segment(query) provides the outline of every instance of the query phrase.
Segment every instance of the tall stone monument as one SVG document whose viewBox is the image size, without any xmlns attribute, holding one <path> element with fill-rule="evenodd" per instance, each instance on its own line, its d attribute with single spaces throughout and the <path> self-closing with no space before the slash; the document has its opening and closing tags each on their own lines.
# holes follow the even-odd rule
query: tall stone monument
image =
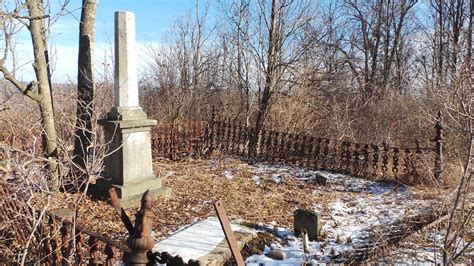
<svg viewBox="0 0 474 266">
<path fill-rule="evenodd" d="M 157 124 L 156 120 L 150 120 L 139 105 L 137 70 L 137 53 L 135 39 L 135 18 L 133 13 L 129 12 L 117 11 L 115 15 L 115 76 L 114 93 L 115 105 L 108 114 L 106 119 L 102 119 L 99 123 L 104 127 L 105 137 L 109 155 L 105 159 L 105 167 L 102 179 L 97 180 L 96 186 L 98 191 L 105 192 L 111 187 L 115 187 L 118 195 L 124 207 L 138 206 L 142 195 L 146 190 L 150 191 L 153 198 L 168 194 L 170 190 L 162 186 L 162 180 L 154 175 L 152 167 L 151 142 L 150 129 Z"/>
</svg>

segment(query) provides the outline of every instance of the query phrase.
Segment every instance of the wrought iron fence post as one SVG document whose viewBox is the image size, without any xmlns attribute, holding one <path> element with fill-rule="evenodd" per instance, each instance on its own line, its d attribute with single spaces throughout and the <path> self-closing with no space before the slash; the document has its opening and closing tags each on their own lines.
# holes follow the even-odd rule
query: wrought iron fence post
<svg viewBox="0 0 474 266">
<path fill-rule="evenodd" d="M 382 177 L 384 180 L 387 179 L 388 172 L 389 154 L 390 146 L 388 142 L 386 141 L 384 141 L 382 145 L 383 149 L 382 162 Z"/>
<path fill-rule="evenodd" d="M 147 252 L 153 248 L 155 241 L 151 234 L 153 220 L 155 216 L 154 215 L 151 208 L 152 200 L 151 196 L 149 191 L 147 190 L 144 194 L 141 201 L 141 207 L 139 211 L 135 214 L 136 218 L 135 223 L 134 230 L 127 240 L 127 246 L 130 248 L 131 252 L 125 252 L 123 259 L 125 265 L 145 265 L 149 262 L 147 256 Z"/>
<path fill-rule="evenodd" d="M 443 166 L 442 168 L 443 153 L 442 149 L 443 143 L 443 130 L 442 119 L 442 115 L 441 111 L 438 111 L 438 113 L 437 122 L 435 126 L 436 132 L 435 140 L 436 144 L 435 150 L 436 148 L 435 155 L 435 178 L 438 179 L 442 178 Z"/>
<path fill-rule="evenodd" d="M 215 108 L 213 105 L 212 109 L 211 118 L 207 126 L 206 131 L 208 131 L 205 135 L 205 142 L 208 142 L 209 152 L 210 154 L 215 148 Z"/>
</svg>

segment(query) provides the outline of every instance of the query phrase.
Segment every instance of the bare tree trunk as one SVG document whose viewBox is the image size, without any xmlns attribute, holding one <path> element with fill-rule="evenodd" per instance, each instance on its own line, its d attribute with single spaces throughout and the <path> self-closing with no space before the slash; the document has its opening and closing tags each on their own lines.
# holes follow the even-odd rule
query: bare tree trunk
<svg viewBox="0 0 474 266">
<path fill-rule="evenodd" d="M 270 19 L 270 23 L 268 45 L 267 64 L 265 76 L 265 80 L 264 89 L 258 105 L 257 116 L 255 126 L 255 130 L 250 141 L 249 146 L 249 155 L 256 155 L 257 149 L 258 140 L 259 136 L 264 124 L 264 120 L 267 113 L 269 107 L 270 101 L 274 88 L 276 79 L 275 74 L 276 67 L 277 61 L 277 54 L 278 52 L 277 47 L 279 42 L 278 29 L 276 25 L 277 15 L 276 0 L 272 0 Z"/>
<path fill-rule="evenodd" d="M 474 23 L 474 1 L 471 0 L 470 4 L 469 21 L 468 31 L 467 46 L 467 65 L 466 70 L 468 83 L 470 86 L 470 95 L 469 110 L 471 114 L 469 118 L 469 128 L 471 133 L 470 148 L 470 154 L 474 154 L 474 128 L 473 130 L 474 123 L 472 115 L 472 111 L 474 111 L 474 87 L 473 80 L 474 82 L 473 64 L 472 49 L 473 43 L 472 39 Z M 474 182 L 470 182 L 468 189 L 472 198 L 474 191 Z M 469 162 L 472 166 L 474 158 L 469 158 Z"/>
<path fill-rule="evenodd" d="M 378 60 L 379 48 L 381 40 L 381 28 L 383 16 L 383 10 L 384 0 L 381 0 L 377 6 L 377 18 L 373 36 L 373 43 L 369 42 L 370 44 L 371 63 L 369 80 L 367 85 L 370 86 L 366 90 L 366 99 L 370 99 L 374 91 L 377 87 L 375 77 L 377 73 Z"/>
<path fill-rule="evenodd" d="M 402 31 L 405 23 L 405 19 L 409 12 L 412 7 L 416 4 L 417 0 L 403 0 L 400 4 L 400 12 L 397 25 L 396 25 L 394 34 L 393 39 L 393 43 L 391 48 L 389 51 L 389 45 L 392 40 L 388 40 L 389 36 L 390 35 L 386 34 L 387 42 L 385 49 L 386 57 L 385 56 L 383 83 L 383 88 L 387 88 L 389 83 L 389 79 L 392 66 L 394 62 L 395 55 L 400 48 L 400 41 L 402 37 Z M 386 23 L 387 27 L 390 27 L 392 22 L 395 18 L 395 14 L 392 14 L 390 20 L 387 20 Z M 400 86 L 396 86 L 400 93 Z M 388 4 L 390 4 L 390 0 L 389 0 Z"/>
<path fill-rule="evenodd" d="M 472 68 L 472 39 L 474 2 L 472 0 L 470 4 L 469 21 L 469 25 L 467 30 L 466 53 L 466 62 L 464 72 L 462 76 L 464 80 L 464 84 L 469 87 L 468 99 L 469 101 L 465 115 L 467 119 L 470 140 L 467 160 L 465 164 L 464 172 L 458 185 L 453 203 L 449 211 L 449 217 L 444 240 L 442 252 L 444 264 L 453 264 L 456 259 L 464 252 L 465 248 L 458 249 L 454 243 L 456 242 L 458 237 L 462 237 L 471 223 L 472 219 L 472 214 L 473 208 L 471 204 L 466 206 L 466 202 L 469 203 L 473 201 L 473 184 L 472 180 L 474 159 L 474 122 L 472 113 L 474 110 L 474 93 Z M 466 244 L 467 248 L 472 243 L 472 240 Z M 457 30 L 453 26 L 453 31 Z M 455 45 L 453 49 L 458 49 Z"/>
<path fill-rule="evenodd" d="M 391 22 L 393 18 L 392 13 L 393 6 L 391 2 L 391 0 L 387 0 L 386 9 L 384 20 L 385 33 L 384 40 L 384 47 L 383 52 L 384 50 L 383 69 L 383 77 L 381 89 L 386 90 L 388 86 L 388 79 L 390 72 L 389 53 L 391 38 L 391 32 L 390 30 L 391 26 Z"/>
<path fill-rule="evenodd" d="M 442 80 L 443 80 L 442 75 L 443 69 L 442 71 L 443 65 L 443 59 L 444 41 L 443 37 L 444 31 L 444 23 L 443 18 L 444 14 L 443 9 L 444 1 L 442 0 L 438 0 L 437 3 L 438 14 L 439 40 L 438 38 L 439 43 L 437 59 L 438 61 L 438 67 L 437 72 L 438 78 L 438 82 Z"/>
<path fill-rule="evenodd" d="M 467 52 L 466 56 L 467 68 L 467 73 L 471 75 L 472 75 L 472 59 L 473 61 L 472 54 L 472 42 L 473 26 L 474 20 L 473 22 L 474 10 L 474 1 L 470 1 L 469 23 L 467 35 Z"/>
<path fill-rule="evenodd" d="M 250 10 L 250 2 L 247 0 L 240 0 L 238 1 L 234 1 L 235 7 L 231 12 L 237 15 L 235 18 L 231 20 L 234 28 L 235 42 L 234 44 L 236 52 L 235 71 L 236 75 L 234 77 L 234 71 L 230 70 L 231 76 L 235 85 L 238 87 L 240 96 L 239 112 L 236 117 L 244 113 L 245 126 L 250 127 L 251 103 L 251 96 L 249 76 L 250 75 L 249 64 L 249 53 L 245 47 L 246 43 L 249 39 Z M 227 43 L 227 40 L 223 41 Z"/>
<path fill-rule="evenodd" d="M 86 165 L 87 167 L 87 156 L 88 148 L 92 140 L 91 141 L 93 103 L 94 89 L 93 64 L 93 45 L 95 38 L 95 27 L 97 0 L 83 0 L 80 25 L 79 40 L 78 68 L 77 111 L 75 131 L 75 139 L 73 161 L 75 174 L 78 178 L 79 183 L 85 183 L 84 180 L 87 176 Z"/>
<path fill-rule="evenodd" d="M 54 115 L 51 89 L 49 80 L 48 71 L 46 35 L 44 23 L 45 14 L 42 0 L 28 0 L 26 4 L 29 12 L 30 20 L 29 30 L 31 35 L 34 52 L 34 69 L 38 85 L 38 90 L 40 97 L 38 101 L 41 113 L 42 125 L 44 129 L 43 140 L 44 145 L 43 147 L 46 157 L 49 162 L 49 176 L 51 189 L 57 190 L 59 186 L 58 173 L 58 163 L 57 138 L 54 120 Z"/>
<path fill-rule="evenodd" d="M 241 101 L 241 105 L 245 105 L 245 114 L 246 126 L 248 126 L 247 121 L 248 121 L 249 113 L 249 96 L 248 91 L 244 91 L 246 86 L 244 86 L 243 81 L 242 61 L 243 51 L 242 43 L 241 38 L 242 27 L 243 13 L 242 7 L 239 7 L 239 15 L 237 25 L 236 33 L 237 59 L 237 77 L 238 81 L 237 82 L 239 89 Z M 244 95 L 245 93 L 245 97 L 244 99 Z"/>
</svg>

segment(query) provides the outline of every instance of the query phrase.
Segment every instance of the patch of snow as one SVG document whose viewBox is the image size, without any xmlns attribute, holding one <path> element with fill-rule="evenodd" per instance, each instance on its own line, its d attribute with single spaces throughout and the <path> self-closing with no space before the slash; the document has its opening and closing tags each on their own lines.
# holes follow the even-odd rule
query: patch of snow
<svg viewBox="0 0 474 266">
<path fill-rule="evenodd" d="M 396 189 L 407 189 L 399 184 L 381 181 L 382 182 L 376 182 L 360 178 L 353 177 L 342 174 L 299 167 L 294 167 L 281 164 L 258 163 L 253 165 L 246 165 L 247 170 L 260 177 L 260 179 L 267 177 L 277 184 L 278 184 L 285 178 L 293 178 L 303 182 L 314 182 L 317 175 L 324 176 L 327 180 L 328 189 L 332 189 L 343 192 L 365 192 L 380 195 Z M 243 168 L 244 166 L 239 167 Z"/>
<path fill-rule="evenodd" d="M 246 265 L 300 265 L 305 262 L 314 264 L 323 263 L 347 263 L 348 255 L 353 254 L 356 246 L 369 244 L 369 234 L 374 231 L 374 225 L 378 230 L 382 227 L 389 228 L 397 225 L 403 217 L 415 211 L 423 210 L 438 201 L 420 199 L 407 187 L 394 182 L 384 181 L 374 181 L 367 179 L 352 177 L 347 175 L 281 164 L 261 163 L 250 164 L 242 163 L 235 163 L 224 171 L 224 176 L 228 179 L 234 179 L 241 172 L 249 172 L 252 180 L 259 186 L 267 180 L 279 184 L 284 180 L 290 179 L 297 181 L 297 185 L 315 184 L 319 175 L 327 179 L 326 185 L 318 187 L 312 191 L 312 195 L 317 198 L 322 195 L 327 197 L 327 191 L 334 192 L 334 196 L 309 208 L 320 213 L 323 222 L 322 233 L 324 240 L 309 243 L 310 250 L 309 254 L 304 254 L 301 240 L 293 235 L 288 229 L 277 227 L 276 223 L 265 225 L 259 222 L 258 230 L 270 232 L 282 240 L 283 246 L 275 243 L 265 249 L 264 254 L 268 253 L 272 249 L 280 249 L 286 254 L 287 259 L 283 261 L 275 261 L 264 255 L 252 255 L 246 261 Z M 432 249 L 417 249 L 421 252 L 417 260 L 410 261 L 414 263 L 433 263 L 434 254 Z M 396 262 L 406 262 L 402 259 Z M 436 262 L 441 261 L 437 258 Z"/>
<path fill-rule="evenodd" d="M 374 181 L 328 172 L 295 167 L 266 164 L 258 164 L 249 166 L 250 173 L 259 174 L 257 179 L 253 174 L 252 179 L 256 182 L 261 180 L 261 176 L 265 176 L 278 184 L 284 178 L 292 178 L 304 182 L 313 182 L 318 174 L 328 179 L 325 189 L 337 191 L 338 195 L 334 200 L 326 205 L 316 204 L 311 208 L 315 211 L 320 211 L 323 222 L 322 233 L 324 240 L 309 242 L 310 250 L 308 254 L 304 254 L 301 239 L 297 238 L 287 229 L 277 227 L 273 224 L 267 225 L 260 224 L 259 229 L 272 233 L 283 241 L 284 245 L 272 244 L 270 248 L 282 250 L 286 255 L 287 259 L 280 261 L 275 261 L 265 255 L 252 255 L 246 261 L 246 265 L 301 265 L 301 263 L 342 263 L 347 261 L 348 255 L 353 254 L 355 245 L 364 245 L 371 241 L 367 236 L 373 230 L 373 226 L 390 226 L 399 222 L 401 218 L 409 212 L 426 208 L 432 201 L 419 199 L 405 186 L 393 182 L 383 181 Z M 314 190 L 313 195 L 317 196 L 322 190 Z M 265 254 L 271 250 L 267 249 Z"/>
<path fill-rule="evenodd" d="M 392 191 L 381 195 L 372 194 L 368 190 L 366 194 L 361 194 L 357 197 L 350 195 L 346 195 L 337 199 L 328 206 L 325 214 L 323 214 L 323 220 L 322 235 L 324 235 L 324 241 L 309 242 L 310 250 L 309 254 L 304 253 L 301 239 L 296 237 L 286 229 L 282 228 L 274 228 L 274 224 L 266 227 L 262 225 L 260 229 L 264 229 L 272 233 L 284 241 L 285 245 L 282 247 L 272 245 L 272 249 L 281 249 L 286 255 L 288 259 L 281 261 L 274 261 L 266 256 L 258 255 L 253 255 L 246 260 L 247 265 L 282 265 L 300 265 L 304 262 L 317 264 L 318 263 L 342 263 L 347 261 L 347 255 L 354 251 L 354 245 L 363 245 L 370 241 L 366 236 L 373 226 L 382 225 L 390 225 L 398 222 L 400 218 L 410 210 L 421 209 L 425 208 L 431 202 L 409 198 L 410 194 L 405 190 L 396 192 Z M 312 209 L 321 209 L 321 206 L 316 206 Z"/>
<path fill-rule="evenodd" d="M 167 238 L 156 243 L 152 250 L 154 252 L 161 252 L 165 251 L 174 256 L 178 255 L 182 257 L 184 261 L 188 261 L 190 259 L 197 259 L 208 254 L 220 244 L 225 238 L 221 225 L 217 218 L 212 217 L 191 225 L 179 231 Z M 231 223 L 231 227 L 234 232 L 249 230 L 237 225 Z"/>
<path fill-rule="evenodd" d="M 229 180 L 231 180 L 235 178 L 235 177 L 232 173 L 231 171 L 224 171 L 224 176 Z"/>
<path fill-rule="evenodd" d="M 167 171 L 165 175 L 164 174 L 163 178 L 166 178 L 171 176 L 175 174 L 175 172 L 173 171 Z"/>
<path fill-rule="evenodd" d="M 277 184 L 279 184 L 282 180 L 282 179 L 281 175 L 277 174 L 273 174 L 271 177 L 273 181 Z"/>
<path fill-rule="evenodd" d="M 259 176 L 255 175 L 254 174 L 251 178 L 259 187 L 261 183 L 260 178 Z"/>
<path fill-rule="evenodd" d="M 400 243 L 398 249 L 392 251 L 387 255 L 377 259 L 374 261 L 381 263 L 387 263 L 420 264 L 420 263 L 427 264 L 443 264 L 442 248 L 446 231 L 439 231 L 434 228 L 422 234 L 416 233 L 412 236 L 421 238 L 421 241 L 405 240 Z M 466 249 L 464 255 L 456 264 L 460 265 L 469 264 L 469 258 L 474 257 L 474 245 L 471 245 L 471 248 Z M 463 238 L 459 237 L 454 241 L 458 243 L 457 253 L 466 245 L 466 243 Z"/>
<path fill-rule="evenodd" d="M 274 233 L 284 241 L 286 245 L 282 246 L 277 243 L 272 244 L 270 248 L 265 248 L 263 254 L 268 254 L 271 249 L 275 249 L 280 250 L 286 254 L 286 259 L 280 261 L 274 260 L 264 255 L 252 255 L 246 259 L 246 265 L 300 265 L 304 262 L 313 264 L 335 262 L 334 258 L 339 256 L 351 248 L 349 245 L 333 243 L 329 244 L 325 242 L 318 242 L 314 241 L 309 243 L 309 254 L 304 253 L 301 239 L 295 237 L 292 233 L 285 229 L 278 227 Z"/>
</svg>

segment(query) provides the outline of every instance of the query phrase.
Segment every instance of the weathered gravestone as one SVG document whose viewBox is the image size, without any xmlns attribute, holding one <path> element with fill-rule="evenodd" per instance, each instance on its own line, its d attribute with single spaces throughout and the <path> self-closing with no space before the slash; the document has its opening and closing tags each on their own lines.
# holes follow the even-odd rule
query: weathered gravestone
<svg viewBox="0 0 474 266">
<path fill-rule="evenodd" d="M 105 167 L 103 177 L 97 181 L 97 190 L 102 194 L 107 195 L 107 191 L 111 186 L 116 188 L 117 193 L 124 207 L 138 206 L 142 195 L 146 189 L 150 191 L 152 198 L 162 195 L 169 194 L 170 190 L 162 186 L 162 180 L 154 175 L 152 167 L 151 141 L 150 132 L 151 128 L 157 124 L 156 120 L 150 120 L 139 105 L 137 71 L 137 53 L 135 41 L 135 18 L 133 13 L 120 11 L 115 13 L 115 78 L 114 93 L 115 105 L 104 120 L 99 121 L 104 128 L 106 142 L 109 155 L 105 159 Z"/>
<path fill-rule="evenodd" d="M 316 173 L 318 174 L 315 174 L 314 180 L 316 184 L 318 184 L 322 186 L 326 186 L 327 184 L 327 177 L 326 177 L 323 175 Z"/>
<path fill-rule="evenodd" d="M 319 213 L 315 213 L 308 210 L 299 209 L 294 212 L 294 234 L 298 237 L 302 232 L 306 231 L 308 235 L 308 241 L 319 241 L 321 238 L 320 234 L 321 232 L 322 224 Z"/>
</svg>

